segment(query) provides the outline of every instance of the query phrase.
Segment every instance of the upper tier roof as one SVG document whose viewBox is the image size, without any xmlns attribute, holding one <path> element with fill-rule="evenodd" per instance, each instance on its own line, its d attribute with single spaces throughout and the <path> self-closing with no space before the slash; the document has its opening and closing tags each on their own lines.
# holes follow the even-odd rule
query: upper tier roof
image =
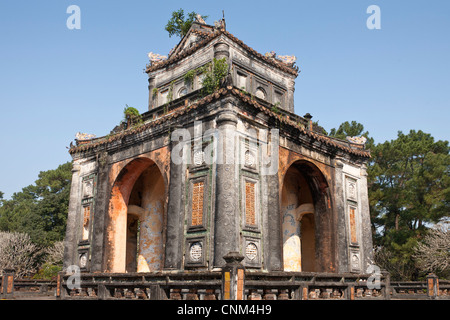
<svg viewBox="0 0 450 320">
<path fill-rule="evenodd" d="M 229 32 L 225 30 L 224 23 L 220 27 L 215 27 L 208 25 L 194 22 L 192 26 L 188 32 L 174 49 L 172 50 L 167 59 L 154 62 L 146 67 L 146 74 L 161 69 L 181 60 L 186 57 L 193 54 L 198 50 L 204 47 L 222 34 L 237 44 L 249 53 L 272 66 L 277 68 L 291 75 L 298 76 L 299 72 L 299 68 L 295 64 L 295 62 L 285 62 L 278 57 L 276 57 L 274 53 L 264 55 L 258 52 L 249 46 Z M 194 35 L 198 38 L 197 42 L 191 46 L 186 46 L 188 39 Z"/>
</svg>

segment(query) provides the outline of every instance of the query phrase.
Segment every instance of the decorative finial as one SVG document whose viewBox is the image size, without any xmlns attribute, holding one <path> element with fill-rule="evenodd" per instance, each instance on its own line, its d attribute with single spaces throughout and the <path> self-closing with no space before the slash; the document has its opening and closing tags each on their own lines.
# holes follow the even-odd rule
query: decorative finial
<svg viewBox="0 0 450 320">
<path fill-rule="evenodd" d="M 196 21 L 202 24 L 206 24 L 206 23 L 200 14 L 197 14 L 196 17 Z"/>
</svg>

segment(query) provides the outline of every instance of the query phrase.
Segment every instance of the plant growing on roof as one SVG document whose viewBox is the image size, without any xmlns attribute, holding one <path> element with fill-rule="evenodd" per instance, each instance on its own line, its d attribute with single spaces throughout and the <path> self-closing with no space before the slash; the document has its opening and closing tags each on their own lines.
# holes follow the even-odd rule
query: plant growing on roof
<svg viewBox="0 0 450 320">
<path fill-rule="evenodd" d="M 178 11 L 173 11 L 171 19 L 168 22 L 165 28 L 165 30 L 169 32 L 169 37 L 175 35 L 182 38 L 186 35 L 190 28 L 192 24 L 196 19 L 197 13 L 193 11 L 193 12 L 188 13 L 187 19 L 185 16 L 184 11 L 181 7 Z M 202 19 L 207 19 L 209 16 L 201 16 Z"/>
<path fill-rule="evenodd" d="M 139 112 L 136 108 L 130 107 L 127 104 L 126 107 L 123 112 L 124 114 L 124 121 L 126 124 L 127 128 L 129 128 L 134 125 L 136 125 L 142 123 L 142 118 Z"/>
<path fill-rule="evenodd" d="M 278 115 L 279 113 L 280 115 L 280 111 L 279 108 L 281 104 L 280 102 L 275 102 L 277 103 L 274 103 L 271 109 L 271 111 Z"/>
<path fill-rule="evenodd" d="M 214 58 L 212 62 L 210 62 L 203 66 L 189 71 L 184 76 L 185 83 L 190 84 L 192 89 L 193 87 L 194 79 L 196 75 L 203 74 L 201 96 L 205 96 L 211 94 L 220 88 L 223 79 L 227 76 L 229 68 L 225 58 L 219 59 Z"/>
<path fill-rule="evenodd" d="M 194 77 L 200 72 L 199 68 L 191 70 L 190 70 L 185 74 L 184 79 L 185 83 L 191 85 L 191 88 L 193 88 L 194 84 Z"/>
<path fill-rule="evenodd" d="M 169 90 L 167 96 L 167 103 L 169 103 L 173 101 L 173 90 L 175 81 L 172 81 L 169 86 Z"/>
<path fill-rule="evenodd" d="M 205 96 L 213 93 L 220 88 L 221 83 L 223 79 L 227 76 L 229 67 L 226 61 L 226 58 L 218 59 L 214 58 L 213 61 L 205 65 L 202 69 L 204 76 L 202 82 L 202 95 Z"/>
</svg>

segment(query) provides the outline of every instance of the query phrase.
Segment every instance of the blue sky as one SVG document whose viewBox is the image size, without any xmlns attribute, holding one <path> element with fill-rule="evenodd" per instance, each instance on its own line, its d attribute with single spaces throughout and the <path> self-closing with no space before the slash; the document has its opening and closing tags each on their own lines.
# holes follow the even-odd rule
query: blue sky
<svg viewBox="0 0 450 320">
<path fill-rule="evenodd" d="M 228 31 L 261 53 L 274 51 L 281 55 L 296 55 L 301 72 L 296 82 L 295 110 L 300 116 L 308 112 L 328 131 L 345 121 L 355 120 L 363 124 L 377 143 L 397 138 L 397 131 L 422 130 L 441 140 L 449 140 L 450 96 L 450 1 L 382 1 L 378 0 L 314 1 L 228 1 L 219 4 L 212 1 L 108 1 L 55 0 L 34 1 L 15 0 L 0 2 L 0 161 L 0 189 L 7 198 L 36 180 L 40 171 L 52 169 L 71 159 L 66 149 L 79 131 L 104 136 L 120 122 L 125 103 L 145 113 L 148 99 L 147 78 L 143 70 L 148 61 L 147 52 L 166 54 L 180 41 L 175 37 L 170 38 L 164 28 L 173 11 L 183 7 L 186 12 L 195 11 L 208 16 L 207 22 L 211 24 L 221 18 L 224 9 Z M 366 11 L 371 4 L 381 8 L 381 30 L 369 30 L 365 24 L 370 15 Z M 81 30 L 68 30 L 66 22 L 70 15 L 66 11 L 70 5 L 78 5 L 81 11 Z"/>
</svg>

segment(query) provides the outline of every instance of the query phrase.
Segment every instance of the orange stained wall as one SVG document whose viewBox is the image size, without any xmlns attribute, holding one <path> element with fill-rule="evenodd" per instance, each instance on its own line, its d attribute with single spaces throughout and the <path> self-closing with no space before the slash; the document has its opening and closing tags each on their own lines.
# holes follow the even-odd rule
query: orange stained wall
<svg viewBox="0 0 450 320">
<path fill-rule="evenodd" d="M 125 272 L 126 268 L 127 218 L 128 204 L 131 193 L 136 182 L 143 172 L 152 165 L 156 164 L 162 176 L 164 188 L 164 194 L 167 195 L 167 187 L 169 183 L 170 155 L 167 147 L 162 148 L 130 159 L 124 160 L 113 164 L 110 169 L 109 175 L 109 179 L 111 187 L 111 194 L 110 198 L 107 218 L 106 241 L 104 268 L 106 272 Z M 167 196 L 165 196 L 162 206 L 164 207 L 167 200 Z"/>
</svg>

